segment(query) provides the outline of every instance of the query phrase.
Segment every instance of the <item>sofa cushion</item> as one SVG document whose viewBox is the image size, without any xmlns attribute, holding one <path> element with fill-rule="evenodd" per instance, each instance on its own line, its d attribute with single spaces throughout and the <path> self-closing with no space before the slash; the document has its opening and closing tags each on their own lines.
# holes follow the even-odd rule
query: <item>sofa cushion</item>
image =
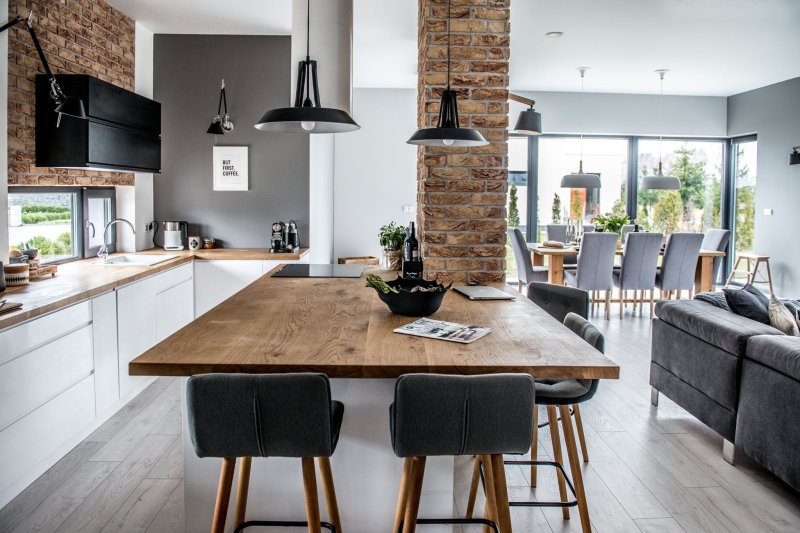
<svg viewBox="0 0 800 533">
<path fill-rule="evenodd" d="M 800 381 L 800 337 L 765 335 L 760 335 L 751 338 L 747 344 L 746 357 L 787 376 Z"/>
<path fill-rule="evenodd" d="M 758 297 L 746 290 L 732 289 L 724 288 L 723 292 L 729 307 L 733 312 L 739 315 L 765 324 L 769 324 L 769 310 Z"/>
<path fill-rule="evenodd" d="M 755 296 L 757 300 L 761 303 L 764 308 L 768 308 L 769 306 L 770 297 L 762 291 L 753 285 L 749 283 L 743 286 L 741 290 L 745 291 Z"/>
<path fill-rule="evenodd" d="M 694 298 L 698 300 L 703 301 L 710 304 L 727 311 L 731 311 L 727 303 L 724 293 L 720 291 L 716 292 L 706 292 L 697 294 Z"/>
<path fill-rule="evenodd" d="M 769 309 L 770 325 L 787 335 L 794 336 L 800 336 L 800 331 L 794 313 L 776 297 L 772 294 L 770 301 Z"/>
<path fill-rule="evenodd" d="M 744 356 L 748 338 L 757 335 L 783 335 L 780 331 L 768 325 L 757 322 L 698 300 L 665 300 L 657 303 L 655 310 L 658 317 L 665 322 L 727 352 L 740 356 Z"/>
</svg>

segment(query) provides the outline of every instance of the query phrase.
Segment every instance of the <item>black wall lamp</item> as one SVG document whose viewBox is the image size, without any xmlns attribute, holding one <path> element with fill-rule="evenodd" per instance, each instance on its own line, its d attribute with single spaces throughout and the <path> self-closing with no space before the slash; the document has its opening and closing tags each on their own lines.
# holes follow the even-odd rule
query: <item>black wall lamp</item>
<svg viewBox="0 0 800 533">
<path fill-rule="evenodd" d="M 32 18 L 33 12 L 31 11 L 26 19 L 17 16 L 0 27 L 0 33 L 19 23 L 25 23 L 50 82 L 50 96 L 56 106 L 54 110 L 58 115 L 57 124 L 60 125 L 62 115 L 67 115 L 82 119 L 86 119 L 86 115 L 84 105 L 80 99 L 66 96 L 56 80 L 51 70 L 32 25 Z"/>
<path fill-rule="evenodd" d="M 789 159 L 788 164 L 791 165 L 796 165 L 800 164 L 800 152 L 797 151 L 800 150 L 800 145 L 793 147 L 793 152 L 789 155 Z"/>
<path fill-rule="evenodd" d="M 537 136 L 542 134 L 541 114 L 533 109 L 536 101 L 510 92 L 508 99 L 529 106 L 529 109 L 521 111 L 515 126 L 513 132 L 530 136 Z"/>
<path fill-rule="evenodd" d="M 206 133 L 217 135 L 223 135 L 230 132 L 234 129 L 234 124 L 230 121 L 227 106 L 227 102 L 225 90 L 225 83 L 223 78 L 222 80 L 217 113 L 209 127 Z M 224 104 L 224 116 L 220 115 Z"/>
</svg>

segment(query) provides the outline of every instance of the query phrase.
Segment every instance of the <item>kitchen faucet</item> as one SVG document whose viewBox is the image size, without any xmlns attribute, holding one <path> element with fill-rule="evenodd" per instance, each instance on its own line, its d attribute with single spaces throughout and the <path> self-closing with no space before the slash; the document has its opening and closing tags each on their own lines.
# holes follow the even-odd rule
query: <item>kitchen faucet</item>
<svg viewBox="0 0 800 533">
<path fill-rule="evenodd" d="M 104 264 L 108 262 L 108 231 L 111 226 L 117 223 L 122 222 L 126 223 L 130 227 L 133 234 L 135 235 L 135 230 L 133 225 L 128 220 L 121 218 L 117 218 L 112 220 L 107 223 L 104 229 L 103 236 L 103 244 L 98 251 L 97 256 L 102 258 Z"/>
</svg>

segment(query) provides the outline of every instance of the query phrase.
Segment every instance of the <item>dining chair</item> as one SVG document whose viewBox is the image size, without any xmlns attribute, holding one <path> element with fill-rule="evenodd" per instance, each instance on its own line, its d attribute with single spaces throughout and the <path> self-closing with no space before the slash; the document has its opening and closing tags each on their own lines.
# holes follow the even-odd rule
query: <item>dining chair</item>
<svg viewBox="0 0 800 533">
<path fill-rule="evenodd" d="M 636 226 L 632 224 L 630 225 L 624 225 L 621 230 L 621 241 L 623 244 L 626 242 L 627 236 L 631 233 L 635 232 L 635 230 Z"/>
<path fill-rule="evenodd" d="M 695 276 L 699 255 L 704 237 L 702 233 L 673 233 L 668 237 L 664 251 L 661 267 L 657 269 L 656 280 L 656 286 L 661 292 L 662 300 L 666 292 L 666 298 L 671 299 L 675 291 L 679 300 L 683 290 L 689 291 L 690 295 L 694 288 Z"/>
<path fill-rule="evenodd" d="M 577 268 L 573 270 L 564 270 L 565 285 L 591 291 L 605 291 L 606 319 L 610 319 L 610 301 L 613 288 L 613 270 L 618 238 L 617 233 L 601 232 L 592 232 L 583 236 L 577 259 Z"/>
<path fill-rule="evenodd" d="M 596 230 L 596 228 L 594 224 L 590 224 L 588 225 L 583 225 L 583 233 L 595 232 Z"/>
<path fill-rule="evenodd" d="M 724 229 L 709 229 L 706 232 L 701 245 L 701 250 L 709 250 L 722 252 L 726 251 L 732 231 Z M 713 284 L 718 284 L 723 257 L 719 256 L 714 258 L 713 262 L 712 275 Z"/>
<path fill-rule="evenodd" d="M 614 284 L 620 290 L 619 311 L 620 320 L 623 318 L 627 290 L 634 290 L 634 303 L 633 310 L 635 314 L 637 301 L 639 302 L 639 311 L 641 316 L 644 291 L 649 291 L 650 313 L 650 318 L 653 318 L 653 304 L 657 269 L 663 235 L 659 233 L 634 232 L 628 234 L 623 250 L 622 258 L 620 267 L 614 269 L 613 278 Z"/>
<path fill-rule="evenodd" d="M 545 226 L 545 230 L 546 240 L 550 241 L 567 242 L 567 224 L 549 224 Z"/>
<path fill-rule="evenodd" d="M 518 275 L 518 291 L 522 292 L 523 283 L 526 286 L 534 281 L 548 281 L 548 271 L 547 267 L 541 266 L 533 266 L 530 252 L 522 232 L 517 228 L 509 228 L 507 232 L 514 256 Z"/>
</svg>

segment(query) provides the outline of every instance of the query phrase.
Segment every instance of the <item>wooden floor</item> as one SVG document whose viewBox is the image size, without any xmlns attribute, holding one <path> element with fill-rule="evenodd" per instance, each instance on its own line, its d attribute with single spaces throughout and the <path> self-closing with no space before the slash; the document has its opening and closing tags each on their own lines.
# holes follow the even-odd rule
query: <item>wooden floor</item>
<svg viewBox="0 0 800 533">
<path fill-rule="evenodd" d="M 628 310 L 624 322 L 615 317 L 606 322 L 600 313 L 592 319 L 606 335 L 607 354 L 621 365 L 621 380 L 603 382 L 596 397 L 581 408 L 591 461 L 583 466 L 593 530 L 603 532 L 800 531 L 800 495 L 745 457 L 737 457 L 738 465 L 732 467 L 721 458 L 722 439 L 662 395 L 658 409 L 649 404 L 649 320 L 632 316 Z M 182 450 L 178 379 L 159 379 L 4 508 L 0 510 L 0 531 L 72 531 L 183 532 Z M 559 509 L 512 508 L 515 531 L 581 531 L 576 509 L 571 520 L 564 522 Z M 538 489 L 528 489 L 528 467 L 508 467 L 511 499 L 558 500 L 554 471 L 540 467 Z M 548 459 L 551 451 L 549 431 L 540 431 L 540 459 Z M 458 479 L 456 505 L 463 513 L 467 488 L 466 479 Z M 470 472 L 469 458 L 462 458 L 460 472 Z M 477 508 L 482 509 L 482 495 Z"/>
</svg>

